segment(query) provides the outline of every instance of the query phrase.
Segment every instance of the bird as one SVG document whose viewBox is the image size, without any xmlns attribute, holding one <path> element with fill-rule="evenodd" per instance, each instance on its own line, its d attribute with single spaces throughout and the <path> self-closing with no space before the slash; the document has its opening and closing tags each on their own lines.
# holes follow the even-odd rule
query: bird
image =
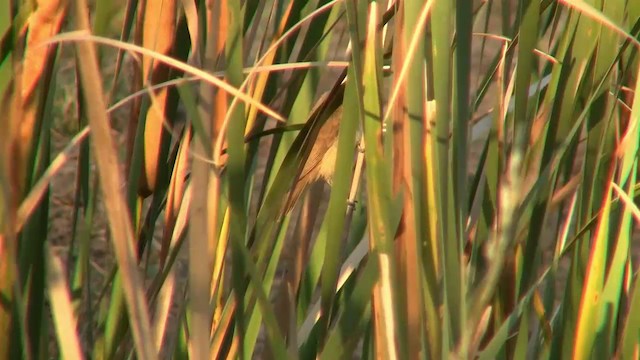
<svg viewBox="0 0 640 360">
<path fill-rule="evenodd" d="M 312 142 L 311 149 L 308 156 L 305 160 L 301 170 L 289 194 L 285 208 L 285 214 L 291 211 L 300 197 L 307 188 L 309 186 L 318 181 L 324 181 L 331 186 L 337 158 L 337 153 L 339 129 L 343 114 L 343 107 L 341 103 L 321 126 L 316 138 Z"/>
</svg>

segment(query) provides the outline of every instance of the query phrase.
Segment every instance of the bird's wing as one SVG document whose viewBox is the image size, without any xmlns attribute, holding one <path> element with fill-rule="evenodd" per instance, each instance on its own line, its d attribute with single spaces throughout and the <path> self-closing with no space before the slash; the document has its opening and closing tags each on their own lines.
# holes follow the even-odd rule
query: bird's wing
<svg viewBox="0 0 640 360">
<path fill-rule="evenodd" d="M 305 162 L 302 170 L 300 174 L 300 179 L 310 175 L 321 163 L 325 155 L 331 146 L 337 141 L 341 118 L 342 118 L 342 105 L 340 107 L 336 109 L 329 119 L 328 118 L 320 130 L 318 135 L 311 146 L 311 150 Z"/>
</svg>

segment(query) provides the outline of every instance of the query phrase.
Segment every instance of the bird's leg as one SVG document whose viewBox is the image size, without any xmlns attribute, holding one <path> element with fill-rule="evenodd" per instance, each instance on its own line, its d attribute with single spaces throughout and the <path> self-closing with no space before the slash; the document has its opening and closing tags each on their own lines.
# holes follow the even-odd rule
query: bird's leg
<svg viewBox="0 0 640 360">
<path fill-rule="evenodd" d="M 364 152 L 365 148 L 363 139 L 359 140 L 357 146 L 357 151 L 355 171 L 359 172 L 361 168 L 361 164 L 364 158 Z M 352 184 L 351 196 L 347 200 L 347 211 L 351 211 L 355 210 L 355 206 L 357 205 L 357 201 L 355 198 L 355 187 L 354 189 L 355 184 Z M 356 173 L 355 176 L 359 177 L 360 174 Z M 356 180 L 354 181 L 360 181 Z"/>
</svg>

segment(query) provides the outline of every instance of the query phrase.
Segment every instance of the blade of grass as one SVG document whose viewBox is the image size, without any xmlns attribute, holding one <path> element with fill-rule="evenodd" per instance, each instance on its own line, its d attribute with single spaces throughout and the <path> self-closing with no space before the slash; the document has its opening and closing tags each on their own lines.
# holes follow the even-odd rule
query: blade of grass
<svg viewBox="0 0 640 360">
<path fill-rule="evenodd" d="M 52 313 L 62 357 L 68 359 L 83 359 L 80 341 L 76 332 L 77 324 L 76 317 L 71 302 L 71 295 L 65 277 L 65 271 L 62 261 L 52 250 L 50 246 L 45 246 L 47 255 L 47 285 L 48 295 L 51 302 Z"/>
<path fill-rule="evenodd" d="M 144 359 L 152 359 L 156 357 L 149 325 L 149 318 L 139 277 L 136 267 L 133 245 L 133 235 L 131 222 L 128 216 L 118 176 L 117 159 L 115 155 L 115 146 L 111 137 L 109 123 L 103 98 L 103 94 L 95 50 L 92 43 L 81 42 L 77 44 L 77 51 L 83 55 L 79 64 L 80 68 L 81 82 L 84 87 L 90 122 L 90 126 L 94 129 L 93 145 L 97 164 L 102 177 L 101 186 L 105 201 L 117 259 L 123 275 L 125 294 L 133 332 L 133 336 L 139 356 Z M 78 27 L 86 32 L 89 28 L 87 6 L 85 2 L 78 0 L 76 4 Z"/>
</svg>

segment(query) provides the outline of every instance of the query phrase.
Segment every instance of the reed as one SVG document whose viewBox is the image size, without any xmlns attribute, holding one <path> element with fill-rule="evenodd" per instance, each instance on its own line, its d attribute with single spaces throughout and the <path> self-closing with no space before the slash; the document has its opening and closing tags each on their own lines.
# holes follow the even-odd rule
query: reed
<svg viewBox="0 0 640 360">
<path fill-rule="evenodd" d="M 637 188 L 640 99 L 639 81 L 640 8 L 634 0 L 581 1 L 571 0 L 238 1 L 10 0 L 0 5 L 0 193 L 0 358 L 116 359 L 337 358 L 408 359 L 431 358 L 637 358 L 640 345 L 640 304 Z"/>
</svg>

